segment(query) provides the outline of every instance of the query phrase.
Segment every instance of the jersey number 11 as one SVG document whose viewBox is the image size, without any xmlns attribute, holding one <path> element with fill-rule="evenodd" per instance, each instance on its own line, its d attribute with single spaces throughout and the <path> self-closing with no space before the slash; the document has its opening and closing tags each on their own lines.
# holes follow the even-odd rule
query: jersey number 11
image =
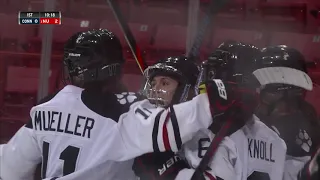
<svg viewBox="0 0 320 180">
<path fill-rule="evenodd" d="M 80 150 L 81 149 L 73 146 L 68 146 L 62 151 L 59 158 L 64 161 L 63 168 L 63 176 L 67 175 L 74 172 L 76 168 L 76 164 L 77 160 Z M 42 171 L 42 178 L 46 178 L 47 166 L 49 154 L 50 143 L 49 143 L 45 141 L 43 143 L 43 152 Z"/>
</svg>

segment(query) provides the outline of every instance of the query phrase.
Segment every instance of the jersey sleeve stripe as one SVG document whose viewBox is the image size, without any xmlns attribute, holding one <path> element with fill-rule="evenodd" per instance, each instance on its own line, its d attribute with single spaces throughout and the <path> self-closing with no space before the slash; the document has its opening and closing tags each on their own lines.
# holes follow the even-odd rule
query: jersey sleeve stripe
<svg viewBox="0 0 320 180">
<path fill-rule="evenodd" d="M 174 135 L 173 131 L 174 132 L 172 124 L 173 123 L 169 120 L 166 126 L 168 131 L 169 136 L 167 137 L 169 137 L 169 141 L 171 149 L 171 151 L 174 151 L 175 152 L 179 150 L 176 145 L 176 143 Z"/>
<path fill-rule="evenodd" d="M 176 143 L 178 149 L 181 149 L 182 143 L 179 127 L 175 111 L 172 105 L 170 108 L 170 116 L 174 132 L 175 139 Z"/>
<path fill-rule="evenodd" d="M 170 117 L 170 112 L 169 112 L 166 117 L 165 121 L 163 125 L 163 134 L 162 132 L 163 143 L 166 151 L 172 150 L 171 149 L 171 148 L 168 135 L 168 131 L 167 127 L 168 121 Z"/>
<path fill-rule="evenodd" d="M 154 152 L 160 152 L 160 151 L 157 138 L 158 136 L 159 127 L 160 119 L 161 116 L 164 111 L 165 110 L 163 110 L 159 112 L 155 118 L 155 121 L 153 129 L 152 136 L 153 148 Z"/>
<path fill-rule="evenodd" d="M 208 177 L 209 180 L 217 180 L 212 174 L 206 171 L 204 173 L 206 177 Z"/>
</svg>

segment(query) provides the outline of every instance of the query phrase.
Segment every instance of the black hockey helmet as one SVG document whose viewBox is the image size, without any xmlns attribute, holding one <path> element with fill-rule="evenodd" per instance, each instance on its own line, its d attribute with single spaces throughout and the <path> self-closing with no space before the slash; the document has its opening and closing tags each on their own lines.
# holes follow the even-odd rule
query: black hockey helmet
<svg viewBox="0 0 320 180">
<path fill-rule="evenodd" d="M 292 156 L 305 156 L 310 155 L 313 150 L 316 146 L 318 138 L 318 128 L 319 126 L 316 111 L 312 105 L 306 102 L 304 98 L 306 91 L 311 91 L 313 88 L 313 84 L 311 79 L 307 73 L 306 62 L 304 57 L 298 50 L 282 45 L 280 45 L 267 47 L 262 49 L 259 58 L 256 59 L 254 75 L 261 84 L 260 91 L 260 98 L 261 102 L 255 113 L 263 122 L 277 132 L 281 138 L 285 141 L 288 147 L 288 154 Z M 302 144 L 304 139 L 306 143 Z M 288 126 L 291 122 L 292 125 Z"/>
<path fill-rule="evenodd" d="M 313 84 L 311 79 L 307 73 L 306 63 L 303 55 L 298 50 L 282 45 L 263 48 L 255 63 L 255 70 L 253 74 L 260 84 L 260 96 L 261 104 L 257 111 L 257 115 L 261 117 L 266 115 L 269 116 L 275 112 L 277 112 L 282 109 L 282 114 L 301 109 L 301 103 L 305 96 L 306 91 L 311 91 L 313 88 Z"/>
<path fill-rule="evenodd" d="M 196 63 L 184 56 L 175 56 L 171 57 L 168 57 L 160 60 L 156 63 L 154 65 L 150 66 L 144 71 L 144 75 L 146 79 L 146 82 L 144 86 L 143 91 L 144 95 L 146 95 L 148 99 L 154 102 L 158 105 L 166 106 L 170 104 L 176 104 L 187 100 L 189 94 L 190 88 L 195 86 L 199 73 L 199 69 Z M 173 98 L 171 102 L 165 102 L 165 100 L 158 97 L 154 97 L 155 91 L 152 87 L 151 83 L 154 77 L 159 75 L 171 77 L 171 78 L 176 80 L 179 83 L 177 89 L 175 90 Z M 161 92 L 164 93 L 170 93 L 168 92 Z"/>
<path fill-rule="evenodd" d="M 311 79 L 308 75 L 304 56 L 297 50 L 293 48 L 288 47 L 284 45 L 279 45 L 263 48 L 261 51 L 259 58 L 256 59 L 255 66 L 255 70 L 253 73 L 257 80 L 259 81 L 262 88 L 270 92 L 274 91 L 275 92 L 283 91 L 292 90 L 291 92 L 299 92 L 299 90 L 307 90 L 311 91 L 313 89 L 313 85 Z"/>
<path fill-rule="evenodd" d="M 91 30 L 74 34 L 66 43 L 64 49 L 64 58 L 63 62 L 66 70 L 69 76 L 69 80 L 71 84 L 76 84 L 77 86 L 92 82 L 98 82 L 106 80 L 107 78 L 121 75 L 121 69 L 122 65 L 125 61 L 123 56 L 122 47 L 120 42 L 118 38 L 111 32 L 105 29 L 98 29 L 96 30 Z"/>
<path fill-rule="evenodd" d="M 219 45 L 210 55 L 207 60 L 202 63 L 201 69 L 201 73 L 203 79 L 199 81 L 204 81 L 204 78 L 212 79 L 213 78 L 236 83 L 240 85 L 244 85 L 253 84 L 252 79 L 253 66 L 256 58 L 260 51 L 258 48 L 252 45 L 234 41 L 227 41 Z"/>
<path fill-rule="evenodd" d="M 249 105 L 252 107 L 256 107 L 258 103 L 259 96 L 256 92 L 256 88 L 258 84 L 252 75 L 254 62 L 256 57 L 261 52 L 258 48 L 252 45 L 234 41 L 226 41 L 219 45 L 209 56 L 207 60 L 202 63 L 200 74 L 201 80 L 197 81 L 200 84 L 207 81 L 211 79 L 221 79 L 223 82 L 228 84 L 228 88 L 237 93 L 231 93 L 232 99 L 238 99 L 244 106 Z M 210 127 L 210 130 L 216 134 L 221 128 L 225 121 L 224 116 L 216 116 L 214 121 Z M 242 126 L 245 121 L 239 121 L 236 123 L 239 123 L 237 127 Z M 233 128 L 230 132 L 236 132 Z"/>
</svg>

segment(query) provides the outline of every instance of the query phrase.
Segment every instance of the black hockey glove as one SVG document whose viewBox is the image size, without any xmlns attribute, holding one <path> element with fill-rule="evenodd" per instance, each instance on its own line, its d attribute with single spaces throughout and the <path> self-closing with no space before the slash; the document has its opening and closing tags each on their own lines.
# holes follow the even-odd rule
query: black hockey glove
<svg viewBox="0 0 320 180">
<path fill-rule="evenodd" d="M 320 178 L 320 169 L 319 171 L 320 163 L 320 147 L 313 157 L 304 167 L 300 172 L 298 176 L 298 180 L 319 180 Z"/>
<path fill-rule="evenodd" d="M 170 179 L 174 180 L 177 175 L 179 171 L 185 168 L 189 168 L 188 164 L 182 159 L 176 155 L 172 152 L 159 152 L 155 153 L 151 153 L 145 154 L 139 157 L 135 158 L 133 166 L 133 170 L 138 177 L 142 180 L 170 180 Z"/>
<path fill-rule="evenodd" d="M 230 131 L 230 133 L 244 125 L 246 121 L 251 117 L 258 103 L 258 95 L 252 90 L 241 87 L 234 83 L 228 82 L 224 82 L 219 79 L 208 80 L 205 84 L 200 85 L 199 89 L 200 93 L 207 93 L 209 99 L 211 112 L 213 117 L 213 123 L 212 127 L 217 128 L 212 132 L 218 131 L 226 118 L 222 118 L 225 116 L 232 116 L 236 123 L 240 124 L 236 126 L 232 126 L 236 129 Z"/>
</svg>

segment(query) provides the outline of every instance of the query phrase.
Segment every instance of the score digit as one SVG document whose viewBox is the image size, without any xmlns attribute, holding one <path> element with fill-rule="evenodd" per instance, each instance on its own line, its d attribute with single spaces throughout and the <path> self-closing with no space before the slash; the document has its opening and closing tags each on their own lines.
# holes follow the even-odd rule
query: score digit
<svg viewBox="0 0 320 180">
<path fill-rule="evenodd" d="M 62 24 L 61 23 L 61 19 L 59 18 L 53 18 L 52 21 L 53 19 L 53 24 L 58 25 Z"/>
</svg>

